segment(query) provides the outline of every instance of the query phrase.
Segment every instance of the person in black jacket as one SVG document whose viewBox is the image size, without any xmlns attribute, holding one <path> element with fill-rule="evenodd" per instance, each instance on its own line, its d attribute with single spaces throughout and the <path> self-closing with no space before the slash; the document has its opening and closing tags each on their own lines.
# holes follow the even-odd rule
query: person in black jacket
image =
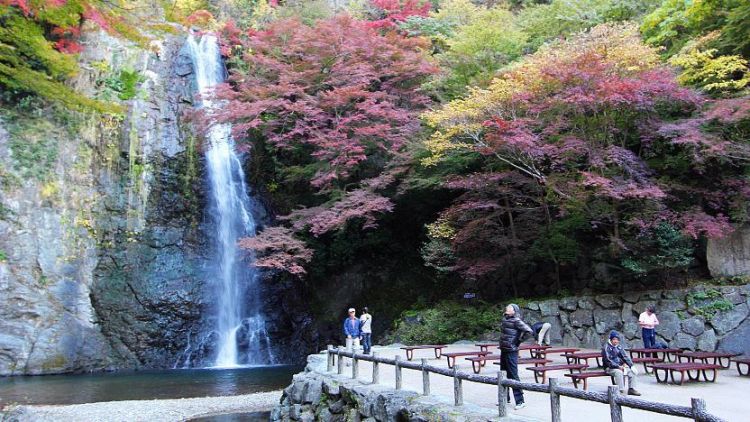
<svg viewBox="0 0 750 422">
<path fill-rule="evenodd" d="M 609 333 L 609 341 L 605 343 L 602 349 L 602 355 L 603 365 L 606 373 L 614 377 L 621 393 L 625 393 L 624 378 L 627 377 L 629 387 L 627 394 L 638 396 L 642 395 L 635 389 L 637 372 L 632 361 L 624 352 L 620 343 L 619 334 L 614 330 Z"/>
<path fill-rule="evenodd" d="M 521 320 L 520 308 L 515 304 L 511 304 L 506 307 L 503 320 L 501 326 L 501 338 L 500 342 L 501 358 L 501 369 L 505 369 L 507 378 L 520 381 L 518 373 L 518 347 L 526 337 L 533 336 L 533 331 L 526 323 Z M 521 409 L 525 406 L 523 391 L 520 389 L 513 388 L 513 392 L 516 410 Z"/>
</svg>

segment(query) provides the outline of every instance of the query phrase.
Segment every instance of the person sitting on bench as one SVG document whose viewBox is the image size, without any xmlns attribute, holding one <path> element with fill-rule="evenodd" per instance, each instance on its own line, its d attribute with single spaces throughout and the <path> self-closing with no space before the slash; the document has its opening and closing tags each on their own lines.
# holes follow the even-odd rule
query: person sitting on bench
<svg viewBox="0 0 750 422">
<path fill-rule="evenodd" d="M 609 335 L 609 340 L 604 345 L 601 352 L 602 354 L 603 366 L 607 374 L 614 377 L 617 385 L 621 393 L 625 394 L 624 377 L 627 376 L 628 380 L 628 387 L 627 394 L 637 396 L 642 395 L 635 389 L 637 372 L 631 359 L 625 353 L 621 346 L 618 332 L 613 330 Z"/>
<path fill-rule="evenodd" d="M 532 329 L 537 340 L 537 345 L 541 346 L 544 345 L 550 346 L 550 332 L 551 324 L 547 322 L 537 322 L 531 326 Z"/>
</svg>

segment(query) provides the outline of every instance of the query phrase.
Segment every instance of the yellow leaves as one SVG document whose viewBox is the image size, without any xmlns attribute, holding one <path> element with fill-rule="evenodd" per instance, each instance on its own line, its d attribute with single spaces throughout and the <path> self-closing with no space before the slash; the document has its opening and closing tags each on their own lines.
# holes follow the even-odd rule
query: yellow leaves
<svg viewBox="0 0 750 422">
<path fill-rule="evenodd" d="M 714 95 L 724 95 L 744 89 L 750 84 L 750 71 L 747 60 L 737 55 L 717 56 L 717 50 L 712 48 L 704 49 L 704 46 L 718 38 L 718 33 L 711 33 L 706 36 L 688 44 L 676 55 L 669 59 L 669 63 L 682 69 L 682 73 L 677 78 L 681 84 L 701 88 Z"/>
<path fill-rule="evenodd" d="M 434 239 L 440 239 L 451 240 L 455 238 L 457 232 L 455 228 L 451 226 L 447 220 L 442 217 L 434 222 L 426 225 L 425 226 L 427 230 L 429 238 Z"/>
</svg>

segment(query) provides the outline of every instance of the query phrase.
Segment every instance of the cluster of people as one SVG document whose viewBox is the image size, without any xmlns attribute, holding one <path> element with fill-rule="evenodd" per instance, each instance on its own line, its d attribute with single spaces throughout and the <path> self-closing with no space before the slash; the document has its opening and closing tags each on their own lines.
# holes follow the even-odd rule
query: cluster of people
<svg viewBox="0 0 750 422">
<path fill-rule="evenodd" d="M 518 367 L 519 345 L 532 336 L 538 345 L 550 345 L 550 336 L 551 324 L 547 322 L 538 322 L 530 326 L 522 320 L 519 305 L 511 304 L 505 308 L 501 328 L 500 348 L 501 352 L 501 369 L 506 371 L 507 378 L 520 381 Z M 631 359 L 627 355 L 620 344 L 619 332 L 612 330 L 601 350 L 603 365 L 606 373 L 613 376 L 621 392 L 637 396 L 642 395 L 636 389 L 637 371 Z M 364 354 L 371 354 L 372 318 L 367 307 L 363 307 L 361 316 L 357 317 L 355 308 L 348 308 L 348 316 L 344 321 L 343 326 L 347 351 L 358 350 L 361 346 Z M 659 323 L 654 306 L 648 306 L 639 317 L 639 325 L 642 329 L 642 335 L 645 348 L 658 348 L 655 335 L 655 328 Z M 525 405 L 523 390 L 512 388 L 516 409 L 523 409 Z M 625 379 L 629 387 L 625 390 Z"/>
<path fill-rule="evenodd" d="M 355 308 L 348 308 L 348 316 L 344 321 L 343 328 L 346 341 L 346 347 L 348 351 L 357 350 L 362 346 L 364 354 L 370 354 L 371 350 L 372 324 L 372 318 L 367 307 L 364 307 L 361 315 L 357 317 Z"/>
<path fill-rule="evenodd" d="M 518 357 L 520 344 L 530 337 L 534 337 L 538 345 L 550 345 L 550 332 L 551 324 L 547 322 L 539 322 L 530 327 L 521 319 L 520 308 L 515 304 L 510 304 L 505 309 L 501 327 L 500 349 L 501 353 L 501 368 L 506 371 L 507 378 L 520 381 L 518 374 Z M 629 356 L 625 352 L 620 344 L 620 334 L 614 330 L 609 333 L 608 339 L 601 350 L 603 366 L 606 373 L 613 376 L 618 387 L 621 392 L 636 396 L 642 395 L 636 390 L 637 378 L 637 370 Z M 655 348 L 659 347 L 655 339 L 655 328 L 659 323 L 654 306 L 650 306 L 639 316 L 639 324 L 642 329 L 642 334 L 645 348 Z M 515 409 L 520 409 L 525 407 L 523 390 L 512 388 L 515 402 Z M 628 386 L 625 390 L 625 381 L 626 377 Z"/>
</svg>

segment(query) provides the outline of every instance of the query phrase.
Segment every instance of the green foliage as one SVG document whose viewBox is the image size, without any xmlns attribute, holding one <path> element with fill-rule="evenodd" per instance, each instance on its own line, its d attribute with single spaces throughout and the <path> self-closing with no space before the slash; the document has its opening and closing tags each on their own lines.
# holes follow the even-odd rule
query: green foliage
<svg viewBox="0 0 750 422">
<path fill-rule="evenodd" d="M 530 252 L 532 256 L 550 260 L 561 263 L 570 263 L 575 261 L 579 254 L 580 246 L 576 238 L 576 232 L 584 228 L 588 223 L 584 215 L 580 212 L 573 212 L 565 217 L 552 223 L 547 230 L 540 231 L 540 235 L 530 248 Z"/>
<path fill-rule="evenodd" d="M 434 344 L 449 343 L 464 339 L 475 339 L 486 333 L 497 329 L 503 312 L 500 306 L 484 303 L 469 306 L 446 301 L 438 304 L 434 307 L 416 310 L 405 311 L 398 320 L 394 322 L 394 328 L 389 337 L 389 341 L 398 341 L 408 344 Z"/>
<path fill-rule="evenodd" d="M 595 26 L 605 22 L 614 22 L 631 20 L 654 8 L 659 0 L 554 0 L 546 4 L 541 4 L 529 7 L 519 13 L 520 26 L 529 37 L 530 48 L 535 49 L 546 42 L 559 37 L 569 35 Z"/>
<path fill-rule="evenodd" d="M 8 257 L 5 251 L 1 249 L 0 250 L 0 263 L 5 262 L 8 260 Z"/>
<path fill-rule="evenodd" d="M 10 136 L 9 145 L 13 160 L 13 168 L 23 178 L 31 178 L 41 181 L 47 181 L 58 155 L 58 143 L 59 136 L 55 127 L 48 120 L 20 118 L 8 126 Z"/>
<path fill-rule="evenodd" d="M 723 294 L 718 289 L 709 289 L 701 291 L 692 292 L 687 295 L 686 301 L 691 313 L 702 316 L 708 319 L 712 318 L 716 313 L 732 310 L 734 306 L 731 302 L 723 298 Z"/>
<path fill-rule="evenodd" d="M 746 58 L 750 58 L 750 2 L 745 2 L 732 10 L 727 17 L 726 25 L 722 29 L 718 45 L 721 50 L 727 53 L 739 54 Z"/>
<path fill-rule="evenodd" d="M 637 239 L 637 246 L 632 248 L 630 253 L 622 259 L 622 266 L 637 275 L 643 276 L 652 272 L 687 268 L 693 261 L 693 243 L 673 225 L 666 223 L 661 223 L 647 234 Z"/>
<path fill-rule="evenodd" d="M 737 15 L 733 15 L 735 9 L 747 3 L 743 0 L 705 0 L 697 1 L 675 0 L 665 0 L 657 9 L 644 18 L 641 29 L 647 43 L 665 47 L 667 56 L 675 55 L 691 39 L 715 30 L 721 30 L 727 23 L 728 16 L 734 16 L 733 25 L 733 37 L 746 32 L 747 28 L 742 29 L 748 22 L 736 22 L 737 17 L 742 16 L 748 12 L 744 10 L 739 11 Z"/>
<path fill-rule="evenodd" d="M 104 85 L 108 88 L 117 93 L 117 97 L 121 100 L 129 100 L 135 97 L 137 93 L 137 86 L 145 80 L 145 77 L 135 70 L 129 69 L 122 69 L 116 74 L 104 80 Z"/>
</svg>

